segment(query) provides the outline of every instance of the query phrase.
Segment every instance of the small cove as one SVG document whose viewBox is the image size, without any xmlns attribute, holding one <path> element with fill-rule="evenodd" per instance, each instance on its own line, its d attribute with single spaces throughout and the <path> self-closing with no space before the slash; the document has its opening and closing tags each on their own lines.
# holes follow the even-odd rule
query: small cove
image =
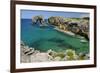
<svg viewBox="0 0 100 73">
<path fill-rule="evenodd" d="M 87 52 L 88 54 L 89 50 L 89 41 L 88 41 L 84 43 L 81 42 L 81 40 L 85 40 L 84 38 L 80 38 L 71 36 L 57 31 L 58 30 L 55 30 L 53 26 L 45 27 L 42 28 L 37 25 L 39 24 L 35 25 L 33 24 L 32 26 L 32 22 L 31 19 L 21 19 L 21 39 L 24 43 L 30 47 L 32 47 L 36 49 L 37 50 L 41 50 L 39 51 L 45 52 L 50 49 L 54 50 L 55 51 L 65 51 L 67 49 L 73 49 L 77 51 L 78 52 Z"/>
</svg>

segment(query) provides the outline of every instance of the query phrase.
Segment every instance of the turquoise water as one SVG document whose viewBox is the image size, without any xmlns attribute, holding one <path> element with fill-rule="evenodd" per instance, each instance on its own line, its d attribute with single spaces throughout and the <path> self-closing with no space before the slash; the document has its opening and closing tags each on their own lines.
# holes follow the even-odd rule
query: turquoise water
<svg viewBox="0 0 100 73">
<path fill-rule="evenodd" d="M 83 43 L 79 40 L 85 40 L 84 38 L 80 39 L 80 38 L 75 37 L 59 32 L 56 30 L 55 30 L 53 26 L 49 25 L 49 27 L 44 27 L 42 28 L 38 25 L 40 24 L 35 24 L 37 25 L 33 24 L 32 26 L 32 21 L 29 19 L 21 19 L 21 39 L 24 43 L 30 47 L 33 47 L 38 50 L 42 51 L 46 51 L 50 49 L 54 50 L 55 51 L 65 51 L 67 49 L 73 49 L 77 51 L 78 52 L 89 52 L 89 43 L 88 41 L 84 43 Z"/>
</svg>

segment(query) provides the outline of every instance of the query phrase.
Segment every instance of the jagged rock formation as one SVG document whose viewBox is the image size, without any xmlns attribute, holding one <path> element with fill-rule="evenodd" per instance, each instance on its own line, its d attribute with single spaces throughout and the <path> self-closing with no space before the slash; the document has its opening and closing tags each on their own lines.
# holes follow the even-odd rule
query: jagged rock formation
<svg viewBox="0 0 100 73">
<path fill-rule="evenodd" d="M 46 62 L 53 61 L 63 61 L 76 60 L 85 60 L 89 59 L 89 54 L 83 53 L 76 54 L 75 50 L 69 49 L 65 50 L 65 52 L 56 52 L 52 50 L 51 49 L 46 52 L 40 52 L 37 50 L 32 49 L 34 48 L 28 48 L 30 47 L 21 45 L 21 63 L 26 63 L 39 62 L 44 62 L 48 61 Z"/>
<path fill-rule="evenodd" d="M 39 15 L 40 16 L 33 16 L 32 19 L 33 24 L 40 23 L 38 24 L 43 24 L 44 21 L 43 16 Z"/>
<path fill-rule="evenodd" d="M 57 16 L 54 17 L 53 15 L 52 17 L 48 18 L 48 22 L 51 24 L 58 26 L 60 25 L 58 24 L 63 24 L 65 20 L 64 19 L 63 17 Z"/>
<path fill-rule="evenodd" d="M 41 53 L 40 51 L 36 50 L 33 48 L 31 48 L 27 46 L 26 47 L 22 41 L 21 48 L 21 63 L 25 63 L 38 62 L 50 61 L 49 58 L 48 53 Z"/>
</svg>

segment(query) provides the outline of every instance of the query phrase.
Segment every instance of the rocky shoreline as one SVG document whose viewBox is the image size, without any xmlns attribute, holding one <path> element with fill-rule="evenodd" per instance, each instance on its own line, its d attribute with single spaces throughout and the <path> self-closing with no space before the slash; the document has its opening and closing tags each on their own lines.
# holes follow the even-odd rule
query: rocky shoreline
<svg viewBox="0 0 100 73">
<path fill-rule="evenodd" d="M 63 61 L 76 60 L 88 60 L 89 58 L 89 54 L 85 53 L 78 53 L 78 55 L 75 51 L 75 50 L 70 49 L 66 49 L 65 52 L 56 52 L 50 49 L 46 52 L 40 52 L 40 51 L 35 49 L 31 47 L 26 46 L 22 41 L 21 43 L 21 63 L 26 63 L 39 62 L 44 62 L 48 61 L 46 62 L 53 61 Z"/>
<path fill-rule="evenodd" d="M 75 34 L 69 31 L 65 31 L 60 29 L 56 27 L 57 28 L 53 28 L 56 30 L 60 32 L 62 32 L 69 35 L 74 36 Z"/>
</svg>

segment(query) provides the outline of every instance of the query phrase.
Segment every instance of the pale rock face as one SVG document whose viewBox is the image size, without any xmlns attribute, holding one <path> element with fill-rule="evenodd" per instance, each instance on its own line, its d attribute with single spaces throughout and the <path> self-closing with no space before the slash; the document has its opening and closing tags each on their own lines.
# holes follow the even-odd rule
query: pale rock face
<svg viewBox="0 0 100 73">
<path fill-rule="evenodd" d="M 49 60 L 52 61 L 53 61 L 54 58 L 50 55 L 48 55 Z"/>
<path fill-rule="evenodd" d="M 40 62 L 49 61 L 49 58 L 47 53 L 38 53 L 34 55 L 31 55 L 30 59 L 31 57 L 31 62 Z"/>
<path fill-rule="evenodd" d="M 24 50 L 23 52 L 24 49 L 21 48 L 21 63 L 26 63 L 30 62 L 30 56 L 24 54 Z"/>
<path fill-rule="evenodd" d="M 21 58 L 21 63 L 27 63 L 32 62 L 30 60 L 30 56 L 23 55 Z"/>
<path fill-rule="evenodd" d="M 30 48 L 27 46 L 21 45 L 21 63 L 27 63 L 31 62 L 31 60 L 30 55 L 27 55 L 34 52 L 34 48 Z"/>
<path fill-rule="evenodd" d="M 40 53 L 39 51 L 36 50 L 36 51 L 32 48 L 31 49 L 29 48 L 29 49 L 25 49 L 25 47 L 23 48 L 23 47 L 21 47 L 21 61 L 22 63 L 31 63 L 31 62 L 44 62 L 44 61 L 50 61 L 48 53 Z M 27 53 L 25 53 L 26 51 Z M 27 47 L 26 48 L 27 48 Z"/>
<path fill-rule="evenodd" d="M 88 54 L 87 53 L 85 57 L 84 57 L 86 60 L 90 58 L 90 55 Z"/>
</svg>

